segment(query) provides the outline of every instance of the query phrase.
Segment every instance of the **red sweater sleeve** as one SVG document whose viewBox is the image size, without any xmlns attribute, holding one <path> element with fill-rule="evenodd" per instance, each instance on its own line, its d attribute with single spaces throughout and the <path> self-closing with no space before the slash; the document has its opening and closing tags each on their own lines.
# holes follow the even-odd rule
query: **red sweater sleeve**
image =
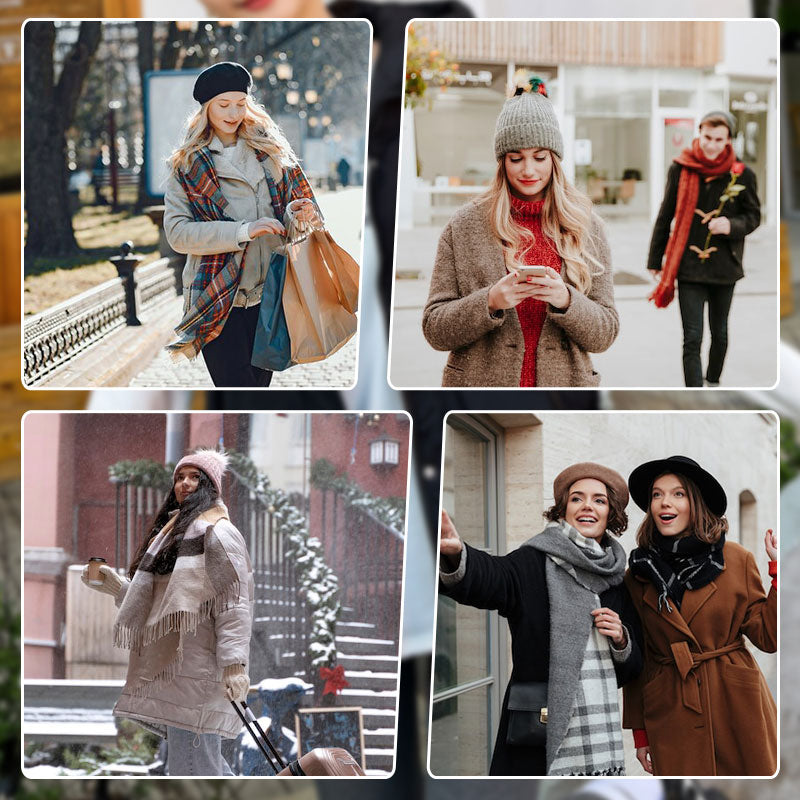
<svg viewBox="0 0 800 800">
<path fill-rule="evenodd" d="M 633 732 L 634 744 L 637 749 L 641 747 L 645 747 L 649 745 L 648 737 L 645 729 L 634 729 Z"/>
<path fill-rule="evenodd" d="M 768 573 L 772 579 L 772 587 L 777 588 L 778 563 L 775 559 L 775 561 L 770 561 L 769 564 Z"/>
</svg>

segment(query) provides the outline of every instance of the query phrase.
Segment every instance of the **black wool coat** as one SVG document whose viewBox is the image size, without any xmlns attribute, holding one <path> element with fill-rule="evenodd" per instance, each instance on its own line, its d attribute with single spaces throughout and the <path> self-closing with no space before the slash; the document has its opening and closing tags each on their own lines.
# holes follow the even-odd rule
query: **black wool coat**
<svg viewBox="0 0 800 800">
<path fill-rule="evenodd" d="M 465 544 L 467 549 L 466 572 L 461 582 L 449 587 L 440 582 L 440 593 L 450 597 L 458 602 L 484 609 L 496 610 L 507 619 L 511 634 L 513 667 L 510 682 L 540 682 L 549 680 L 550 640 L 550 606 L 545 574 L 546 554 L 529 546 L 523 546 L 504 556 L 493 556 Z M 524 747 L 505 744 L 509 719 L 508 704 L 509 688 L 506 687 L 489 775 L 525 776 L 546 774 L 546 753 L 544 747 Z M 622 664 L 614 663 L 619 687 L 637 677 L 642 667 L 642 636 L 639 620 L 624 582 L 599 594 L 601 604 L 617 612 L 630 634 L 632 645 L 630 657 Z"/>
<path fill-rule="evenodd" d="M 693 244 L 702 250 L 708 233 L 707 225 L 703 225 L 699 214 L 694 214 L 687 242 L 677 275 L 678 281 L 727 285 L 733 284 L 744 276 L 743 261 L 744 238 L 759 226 L 761 219 L 761 205 L 757 195 L 756 178 L 752 170 L 747 166 L 736 181 L 746 188 L 725 204 L 720 214 L 730 220 L 730 235 L 713 234 L 708 246 L 718 248 L 707 260 L 700 260 L 697 253 L 689 249 Z M 682 166 L 673 162 L 669 169 L 664 197 L 654 225 L 648 258 L 648 269 L 660 270 L 676 208 L 678 185 Z M 696 207 L 705 212 L 715 210 L 730 179 L 730 172 L 707 180 L 701 175 Z"/>
</svg>

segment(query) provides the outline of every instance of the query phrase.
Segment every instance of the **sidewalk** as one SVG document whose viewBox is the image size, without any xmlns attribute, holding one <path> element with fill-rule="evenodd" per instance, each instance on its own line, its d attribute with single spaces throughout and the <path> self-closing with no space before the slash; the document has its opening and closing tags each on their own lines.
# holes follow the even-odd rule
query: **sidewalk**
<svg viewBox="0 0 800 800">
<path fill-rule="evenodd" d="M 184 358 L 174 362 L 163 348 L 174 336 L 173 329 L 182 317 L 182 298 L 174 297 L 140 315 L 142 327 L 123 327 L 113 332 L 74 358 L 63 368 L 55 371 L 38 385 L 48 388 L 122 386 L 138 388 L 201 389 L 214 387 L 201 356 L 191 362 Z M 270 388 L 350 388 L 356 381 L 357 334 L 341 350 L 326 360 L 314 364 L 300 365 L 275 375 Z M 338 244 L 360 262 L 364 190 L 360 185 L 335 192 L 318 192 L 317 198 L 329 230 Z"/>
<path fill-rule="evenodd" d="M 602 377 L 602 387 L 683 387 L 681 352 L 682 336 L 677 300 L 666 309 L 656 309 L 646 298 L 653 288 L 645 264 L 651 228 L 646 220 L 626 221 L 607 221 L 607 230 L 614 268 L 615 298 L 620 318 L 620 336 L 608 351 L 591 356 Z M 729 321 L 729 347 L 722 384 L 727 386 L 770 387 L 776 382 L 778 322 L 777 299 L 777 235 L 775 226 L 763 226 L 748 237 L 745 246 L 745 277 L 737 286 Z M 436 246 L 441 228 L 432 226 L 400 231 L 397 244 L 397 271 L 420 272 L 418 279 L 396 279 L 395 287 L 390 376 L 392 384 L 398 387 L 439 386 L 447 354 L 434 351 L 422 336 L 421 322 Z M 707 354 L 708 330 L 702 351 Z"/>
</svg>

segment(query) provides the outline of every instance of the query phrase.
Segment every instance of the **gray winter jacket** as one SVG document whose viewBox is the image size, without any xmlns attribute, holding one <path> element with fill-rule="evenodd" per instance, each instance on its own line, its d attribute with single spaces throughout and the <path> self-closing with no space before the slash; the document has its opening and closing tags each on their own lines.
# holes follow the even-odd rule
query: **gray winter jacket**
<svg viewBox="0 0 800 800">
<path fill-rule="evenodd" d="M 143 697 L 134 695 L 129 688 L 137 684 L 139 674 L 153 674 L 148 669 L 148 646 L 143 646 L 140 651 L 131 651 L 126 683 L 113 712 L 116 716 L 133 719 L 146 728 L 166 738 L 166 726 L 172 726 L 198 733 L 214 733 L 229 738 L 235 737 L 241 729 L 241 722 L 226 696 L 222 678 L 224 667 L 236 664 L 248 665 L 254 600 L 254 583 L 252 569 L 245 542 L 241 534 L 228 520 L 223 506 L 218 506 L 205 512 L 192 522 L 190 528 L 214 526 L 214 533 L 222 544 L 239 576 L 240 595 L 236 604 L 216 616 L 200 621 L 195 635 L 184 635 L 183 658 L 179 673 L 171 682 Z M 168 582 L 155 582 L 153 604 L 159 603 Z M 120 605 L 129 586 L 126 581 L 115 602 Z"/>
</svg>

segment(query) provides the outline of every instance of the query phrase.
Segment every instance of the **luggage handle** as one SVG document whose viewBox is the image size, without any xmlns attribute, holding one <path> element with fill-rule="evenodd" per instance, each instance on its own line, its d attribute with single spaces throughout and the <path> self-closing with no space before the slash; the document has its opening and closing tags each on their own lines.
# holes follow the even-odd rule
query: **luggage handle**
<svg viewBox="0 0 800 800">
<path fill-rule="evenodd" d="M 255 716 L 245 701 L 241 701 L 241 710 L 235 701 L 231 700 L 232 705 L 253 739 L 276 774 L 282 769 L 286 768 L 287 764 L 272 744 Z M 275 759 L 271 757 L 262 743 L 251 727 L 251 725 L 255 727 L 261 738 L 266 743 Z M 279 768 L 276 768 L 275 761 L 277 761 Z"/>
</svg>

